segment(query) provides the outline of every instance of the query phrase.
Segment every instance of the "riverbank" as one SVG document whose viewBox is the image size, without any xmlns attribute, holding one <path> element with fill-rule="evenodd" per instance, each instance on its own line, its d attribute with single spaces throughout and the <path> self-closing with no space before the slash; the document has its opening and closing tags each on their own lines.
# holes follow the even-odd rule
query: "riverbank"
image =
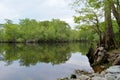
<svg viewBox="0 0 120 80">
<path fill-rule="evenodd" d="M 112 51 L 107 51 L 102 47 L 100 47 L 96 49 L 96 52 L 94 49 L 90 48 L 88 53 L 87 55 L 91 65 L 93 69 L 93 72 L 88 72 L 77 70 L 73 73 L 75 74 L 72 74 L 70 78 L 57 79 L 60 80 L 120 80 L 120 49 L 110 50 Z"/>
<path fill-rule="evenodd" d="M 100 73 L 93 73 L 95 72 L 88 73 L 81 71 L 77 70 L 77 73 L 71 75 L 71 77 L 69 78 L 57 79 L 60 80 L 120 80 L 120 66 L 112 66 L 108 68 Z"/>
</svg>

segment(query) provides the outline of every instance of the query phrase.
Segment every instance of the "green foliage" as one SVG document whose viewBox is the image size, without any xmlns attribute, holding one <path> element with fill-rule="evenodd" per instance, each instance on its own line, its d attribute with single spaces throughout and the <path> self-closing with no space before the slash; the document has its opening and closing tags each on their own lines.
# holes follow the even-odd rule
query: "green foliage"
<svg viewBox="0 0 120 80">
<path fill-rule="evenodd" d="M 0 36 L 0 38 L 1 36 L 0 41 L 11 42 L 59 42 L 74 41 L 79 40 L 78 33 L 78 31 L 74 30 L 72 30 L 68 24 L 64 21 L 58 20 L 60 19 L 53 19 L 50 21 L 37 21 L 33 19 L 29 19 L 28 18 L 24 19 L 21 19 L 19 23 L 20 24 L 15 24 L 10 20 L 6 20 L 6 24 L 5 22 L 3 29 L 0 29 L 0 34 L 1 32 Z"/>
<path fill-rule="evenodd" d="M 96 41 L 99 40 L 100 36 L 101 38 L 101 31 L 102 31 L 100 27 L 100 23 L 103 22 L 99 20 L 103 17 L 101 16 L 103 16 L 102 9 L 100 8 L 102 4 L 98 4 L 102 1 L 96 0 L 86 0 L 85 7 L 81 8 L 76 10 L 77 13 L 79 13 L 79 16 L 74 16 L 74 19 L 75 23 L 79 24 L 80 30 L 79 29 L 80 33 L 80 37 L 83 39 L 87 40 L 91 40 L 92 42 L 92 40 Z M 99 38 L 96 38 L 95 35 L 96 33 L 98 37 L 99 35 Z"/>
<path fill-rule="evenodd" d="M 90 6 L 98 9 L 101 8 L 103 5 L 103 1 L 105 0 L 88 0 L 89 7 Z"/>
<path fill-rule="evenodd" d="M 83 3 L 83 0 L 75 0 L 73 3 L 73 7 L 75 10 L 79 15 L 75 16 L 74 15 L 74 19 L 75 23 L 79 24 L 79 26 L 77 26 L 78 31 L 79 29 L 80 38 L 83 39 L 83 38 L 89 40 L 89 39 L 95 41 L 99 42 L 100 44 L 103 43 L 106 45 L 110 44 L 109 46 L 113 44 L 114 46 L 114 43 L 116 43 L 118 44 L 120 37 L 120 24 L 119 26 L 120 20 L 119 15 L 118 15 L 120 11 L 120 1 L 118 0 L 85 0 Z M 87 29 L 88 27 L 89 25 L 89 29 Z M 107 36 L 106 38 L 106 34 L 108 34 Z M 110 14 L 113 13 L 113 15 Z M 113 32 L 112 30 L 113 27 Z M 114 38 L 115 35 L 115 39 Z M 113 43 L 111 43 L 112 41 Z M 82 5 L 84 6 L 81 6 Z M 106 39 L 103 39 L 104 38 Z M 113 42 L 112 40 L 113 39 Z M 115 42 L 114 41 L 115 40 Z"/>
<path fill-rule="evenodd" d="M 4 41 L 5 37 L 5 34 L 4 29 L 0 29 L 0 42 Z"/>
<path fill-rule="evenodd" d="M 90 25 L 80 25 L 82 26 L 77 26 L 79 32 L 79 36 L 80 40 L 84 40 L 83 41 L 85 40 L 92 41 L 95 39 L 95 35 L 94 37 L 95 33 L 91 27 Z"/>
<path fill-rule="evenodd" d="M 4 36 L 5 34 L 5 39 L 8 41 L 13 41 L 14 43 L 19 36 L 18 29 L 19 31 L 19 26 L 16 24 L 11 23 L 10 19 L 9 22 L 8 20 L 6 24 L 4 24 L 4 34 L 5 32 Z M 3 33 L 2 32 L 2 34 L 3 34 Z"/>
</svg>

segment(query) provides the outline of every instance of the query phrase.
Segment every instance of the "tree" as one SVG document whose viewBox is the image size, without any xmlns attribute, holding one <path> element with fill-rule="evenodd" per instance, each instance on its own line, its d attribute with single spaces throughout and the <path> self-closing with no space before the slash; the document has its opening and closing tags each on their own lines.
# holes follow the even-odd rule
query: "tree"
<svg viewBox="0 0 120 80">
<path fill-rule="evenodd" d="M 119 27 L 119 46 L 120 44 L 120 1 L 118 0 L 115 2 L 113 0 L 109 0 L 110 4 L 111 2 L 112 10 L 113 14 L 116 20 Z M 117 5 L 117 7 L 114 6 Z"/>
<path fill-rule="evenodd" d="M 105 0 L 105 8 L 104 6 L 105 12 L 105 21 L 107 29 L 104 36 L 103 43 L 105 46 L 105 48 L 109 49 L 117 47 L 116 46 L 114 35 L 112 23 L 111 16 L 111 3 L 107 0 Z"/>
<path fill-rule="evenodd" d="M 16 38 L 17 39 L 19 34 L 18 31 L 19 28 L 17 24 L 13 24 L 11 20 L 6 20 L 6 23 L 4 25 L 5 35 L 6 39 L 10 42 L 16 42 Z"/>
<path fill-rule="evenodd" d="M 116 4 L 113 0 L 109 0 L 110 5 L 111 3 L 111 9 L 112 7 L 113 14 L 120 28 L 120 12 L 119 7 L 120 9 L 120 4 L 119 0 L 117 0 L 117 2 Z M 117 5 L 117 7 L 114 6 Z"/>
<path fill-rule="evenodd" d="M 0 42 L 3 42 L 5 38 L 5 34 L 4 29 L 0 29 Z"/>
<path fill-rule="evenodd" d="M 67 39 L 69 36 L 70 27 L 66 22 L 62 21 L 58 20 L 60 19 L 53 19 L 51 22 L 51 27 L 52 25 L 55 31 L 55 40 L 58 41 L 65 41 L 69 39 Z"/>
<path fill-rule="evenodd" d="M 82 23 L 82 26 L 83 24 L 86 25 L 86 26 L 89 25 L 89 27 L 91 27 L 91 29 L 93 29 L 98 35 L 99 36 L 99 42 L 98 42 L 99 43 L 99 47 L 102 42 L 102 31 L 100 30 L 100 20 L 99 19 L 102 17 L 102 14 L 97 9 L 95 10 L 96 9 L 90 6 L 88 6 L 89 7 L 83 8 L 81 10 L 78 11 L 77 9 L 77 12 L 80 13 L 80 16 L 77 17 L 75 15 L 74 20 L 76 23 L 78 23 L 78 24 Z M 87 24 L 87 25 L 86 24 Z"/>
<path fill-rule="evenodd" d="M 23 38 L 25 42 L 29 42 L 33 41 L 37 39 L 38 35 L 36 37 L 38 27 L 39 25 L 37 21 L 33 19 L 29 20 L 31 19 L 25 18 L 27 19 L 21 19 L 19 23 L 22 36 L 22 38 Z"/>
<path fill-rule="evenodd" d="M 97 9 L 102 9 L 100 10 L 104 11 L 105 14 L 104 19 L 105 17 L 105 22 L 106 26 L 105 24 L 106 30 L 104 31 L 105 35 L 104 33 L 104 39 L 101 41 L 100 39 L 101 43 L 99 44 L 104 44 L 107 49 L 115 48 L 116 46 L 116 42 L 114 36 L 113 28 L 112 24 L 112 20 L 111 16 L 112 18 L 111 12 L 112 14 L 111 9 L 113 11 L 114 15 L 116 14 L 114 13 L 118 13 L 116 9 L 115 8 L 114 4 L 113 6 L 114 2 L 113 0 L 85 0 L 85 4 L 83 5 L 85 5 L 85 9 L 91 7 L 93 8 L 93 12 L 94 11 Z M 117 14 L 116 19 L 118 24 L 118 26 L 120 22 L 117 16 L 120 16 Z M 76 0 L 77 4 L 81 3 L 81 0 Z M 83 16 L 85 15 L 87 14 L 83 14 Z M 87 18 L 89 18 L 88 15 Z M 83 17 L 82 20 L 84 20 Z M 101 20 L 99 19 L 98 19 L 99 21 Z M 99 10 L 98 12 L 100 13 Z M 99 32 L 99 27 L 98 30 Z M 116 10 L 116 11 L 116 12 L 114 11 Z M 98 17 L 98 14 L 97 15 Z"/>
</svg>

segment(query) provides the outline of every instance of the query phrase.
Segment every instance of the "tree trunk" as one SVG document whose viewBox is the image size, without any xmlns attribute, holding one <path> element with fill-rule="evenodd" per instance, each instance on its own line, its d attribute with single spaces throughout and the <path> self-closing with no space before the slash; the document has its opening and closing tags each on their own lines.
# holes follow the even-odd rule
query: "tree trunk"
<svg viewBox="0 0 120 80">
<path fill-rule="evenodd" d="M 119 11 L 116 10 L 118 9 L 116 9 L 113 1 L 111 0 L 110 1 L 112 7 L 112 11 L 115 18 L 119 27 L 119 45 L 120 43 L 120 16 Z"/>
<path fill-rule="evenodd" d="M 104 35 L 104 37 L 103 42 L 106 49 L 108 49 L 108 50 L 116 47 L 115 42 L 113 30 L 111 16 L 111 5 L 109 1 L 107 0 L 106 0 L 105 11 L 105 21 L 107 30 L 106 31 Z"/>
<path fill-rule="evenodd" d="M 100 28 L 98 18 L 97 21 L 97 26 L 96 24 L 97 28 L 99 37 L 99 48 L 101 46 L 102 42 L 102 36 Z"/>
<path fill-rule="evenodd" d="M 102 33 L 100 29 L 100 25 L 99 22 L 98 17 L 95 13 L 96 20 L 95 18 L 96 22 L 96 31 L 99 37 L 98 47 L 99 46 L 100 47 L 102 43 Z"/>
<path fill-rule="evenodd" d="M 112 11 L 115 18 L 117 22 L 119 29 L 119 33 L 118 31 L 119 37 L 119 41 L 120 39 L 120 13 L 119 10 L 120 12 L 119 7 L 120 7 L 119 0 L 117 0 L 117 8 L 115 8 L 114 2 L 111 0 L 109 1 L 111 1 Z M 120 40 L 118 43 L 120 47 Z"/>
</svg>

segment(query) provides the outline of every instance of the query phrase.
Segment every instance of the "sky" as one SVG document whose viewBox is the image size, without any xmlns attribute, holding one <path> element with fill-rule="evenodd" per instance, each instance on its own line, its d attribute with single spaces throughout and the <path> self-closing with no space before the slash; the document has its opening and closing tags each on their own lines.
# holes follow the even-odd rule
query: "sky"
<svg viewBox="0 0 120 80">
<path fill-rule="evenodd" d="M 73 19 L 74 14 L 75 14 L 74 10 L 72 10 L 70 5 L 69 4 L 74 0 L 0 0 L 0 23 L 4 23 L 6 21 L 3 19 L 9 19 L 16 23 L 20 20 L 18 19 L 24 19 L 26 18 L 35 19 L 39 21 L 48 20 L 50 20 L 54 18 L 55 19 L 59 19 L 65 21 L 71 25 L 72 26 L 74 26 L 75 25 Z"/>
</svg>

